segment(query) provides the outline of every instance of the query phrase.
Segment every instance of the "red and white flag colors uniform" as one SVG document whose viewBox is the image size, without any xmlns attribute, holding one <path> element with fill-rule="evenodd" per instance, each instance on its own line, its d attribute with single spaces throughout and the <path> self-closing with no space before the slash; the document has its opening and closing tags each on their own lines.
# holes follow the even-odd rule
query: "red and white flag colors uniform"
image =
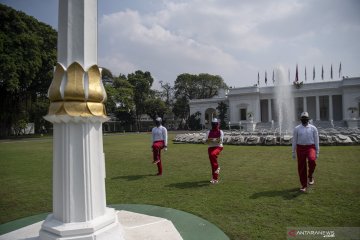
<svg viewBox="0 0 360 240">
<path fill-rule="evenodd" d="M 211 183 L 217 183 L 218 181 L 220 168 L 218 162 L 218 156 L 223 149 L 223 141 L 224 135 L 223 131 L 219 129 L 219 123 L 217 119 L 213 119 L 212 122 L 212 128 L 211 130 L 207 132 L 206 138 L 208 145 L 208 153 L 211 166 L 212 170 L 212 178 Z"/>
<path fill-rule="evenodd" d="M 297 155 L 298 163 L 298 172 L 300 180 L 302 186 L 301 190 L 305 192 L 308 184 L 308 178 L 310 184 L 313 184 L 313 175 L 316 165 L 316 160 L 319 154 L 319 140 L 318 131 L 316 127 L 308 123 L 309 117 L 308 112 L 303 112 L 301 115 L 301 119 L 302 123 L 295 128 L 293 133 L 292 146 L 293 158 L 295 158 L 295 150 Z M 307 164 L 309 165 L 307 168 Z"/>
<path fill-rule="evenodd" d="M 165 148 L 166 151 L 167 149 L 167 145 L 168 141 L 167 130 L 164 126 L 161 125 L 161 118 L 157 118 L 156 121 L 157 126 L 152 129 L 152 142 L 153 160 L 153 164 L 157 164 L 158 170 L 158 174 L 156 175 L 162 175 L 162 169 L 161 154 L 161 150 Z"/>
</svg>

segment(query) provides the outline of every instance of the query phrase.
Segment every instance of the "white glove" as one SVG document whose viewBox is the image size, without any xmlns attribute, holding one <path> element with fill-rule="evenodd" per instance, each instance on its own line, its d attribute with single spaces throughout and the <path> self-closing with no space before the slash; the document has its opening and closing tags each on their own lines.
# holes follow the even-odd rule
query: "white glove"
<svg viewBox="0 0 360 240">
<path fill-rule="evenodd" d="M 319 157 L 319 153 L 316 153 L 316 159 L 320 158 Z"/>
<path fill-rule="evenodd" d="M 292 152 L 292 157 L 295 161 L 296 158 L 296 156 L 295 152 Z"/>
</svg>

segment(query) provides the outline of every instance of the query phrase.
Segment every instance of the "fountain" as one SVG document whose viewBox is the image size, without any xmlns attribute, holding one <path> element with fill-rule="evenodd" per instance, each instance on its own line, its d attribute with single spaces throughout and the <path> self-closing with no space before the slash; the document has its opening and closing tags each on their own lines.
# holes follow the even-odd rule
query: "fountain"
<svg viewBox="0 0 360 240">
<path fill-rule="evenodd" d="M 284 68 L 280 65 L 275 71 L 275 85 L 274 87 L 276 108 L 275 110 L 278 117 L 280 140 L 283 132 L 292 132 L 294 125 L 294 115 L 295 117 L 292 89 L 292 85 L 289 85 L 286 80 L 286 76 Z"/>
<path fill-rule="evenodd" d="M 240 120 L 239 123 L 239 132 L 241 136 L 241 129 L 242 131 L 241 127 L 242 128 L 241 124 L 242 126 L 242 122 Z"/>
<path fill-rule="evenodd" d="M 224 144 L 239 145 L 261 145 L 265 146 L 282 145 L 288 146 L 292 144 L 292 133 L 296 123 L 295 119 L 294 102 L 292 91 L 293 85 L 288 83 L 284 68 L 280 66 L 275 70 L 275 82 L 274 91 L 276 119 L 272 120 L 271 118 L 271 129 L 263 130 L 259 129 L 255 129 L 256 124 L 253 120 L 252 114 L 249 113 L 249 121 L 243 122 L 239 121 L 239 132 L 235 131 L 231 131 L 231 123 L 228 124 L 228 131 L 224 130 Z M 330 121 L 332 128 L 321 130 L 319 130 L 320 145 L 347 145 L 360 144 L 360 129 L 355 128 L 342 129 L 338 127 L 336 129 L 333 120 Z M 176 143 L 189 142 L 190 136 L 185 134 L 177 134 L 173 141 Z M 205 132 L 197 133 L 198 140 L 193 143 L 202 143 L 206 136 Z M 312 118 L 309 124 L 313 124 Z M 243 127 L 245 131 L 241 131 Z"/>
</svg>

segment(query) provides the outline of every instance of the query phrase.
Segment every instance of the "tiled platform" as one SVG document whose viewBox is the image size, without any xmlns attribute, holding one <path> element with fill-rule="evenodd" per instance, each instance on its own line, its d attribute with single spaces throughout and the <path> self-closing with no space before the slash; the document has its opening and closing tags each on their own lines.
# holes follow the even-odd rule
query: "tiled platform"
<svg viewBox="0 0 360 240">
<path fill-rule="evenodd" d="M 120 222 L 124 229 L 126 240 L 144 239 L 151 240 L 182 240 L 230 240 L 219 228 L 207 221 L 194 215 L 178 210 L 150 205 L 126 204 L 109 206 L 118 210 L 118 217 Z M 47 214 L 42 214 L 0 225 L 0 240 L 37 240 L 41 225 Z"/>
</svg>

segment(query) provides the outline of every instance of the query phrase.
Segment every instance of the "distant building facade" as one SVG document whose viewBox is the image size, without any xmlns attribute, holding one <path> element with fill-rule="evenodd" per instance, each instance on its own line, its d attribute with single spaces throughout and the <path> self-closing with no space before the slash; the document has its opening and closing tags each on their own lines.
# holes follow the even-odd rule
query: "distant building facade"
<svg viewBox="0 0 360 240">
<path fill-rule="evenodd" d="M 344 124 L 359 124 L 360 96 L 360 77 L 355 78 L 345 78 L 341 80 L 307 83 L 297 86 L 292 86 L 291 90 L 293 98 L 288 100 L 294 107 L 294 112 L 293 116 L 287 116 L 294 121 L 297 120 L 300 113 L 306 110 L 314 121 L 327 122 L 344 122 Z M 190 114 L 201 112 L 200 122 L 206 127 L 209 123 L 210 119 L 218 115 L 216 109 L 219 102 L 225 102 L 228 106 L 227 122 L 231 125 L 237 125 L 251 121 L 258 123 L 278 122 L 277 112 L 276 114 L 275 90 L 275 86 L 265 86 L 263 87 L 255 86 L 250 87 L 232 88 L 226 92 L 222 91 L 216 97 L 209 99 L 198 99 L 190 101 Z"/>
</svg>

